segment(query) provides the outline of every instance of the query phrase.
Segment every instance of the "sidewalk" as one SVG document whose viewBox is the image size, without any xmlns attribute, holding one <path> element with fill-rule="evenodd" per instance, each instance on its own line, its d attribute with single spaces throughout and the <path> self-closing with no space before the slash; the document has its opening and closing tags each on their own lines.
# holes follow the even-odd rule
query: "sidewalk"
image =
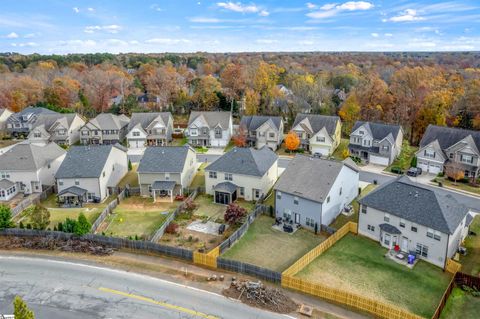
<svg viewBox="0 0 480 319">
<path fill-rule="evenodd" d="M 223 155 L 224 153 L 224 149 L 222 148 L 218 148 L 210 147 L 212 148 L 208 148 L 207 152 L 203 154 L 210 155 Z"/>
</svg>

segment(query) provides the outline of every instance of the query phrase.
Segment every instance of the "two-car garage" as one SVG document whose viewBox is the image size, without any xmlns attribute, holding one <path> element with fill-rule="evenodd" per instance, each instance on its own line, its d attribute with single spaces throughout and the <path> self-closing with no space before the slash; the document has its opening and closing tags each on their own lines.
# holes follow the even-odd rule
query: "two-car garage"
<svg viewBox="0 0 480 319">
<path fill-rule="evenodd" d="M 443 163 L 428 161 L 421 161 L 419 160 L 417 164 L 417 167 L 421 168 L 423 172 L 431 174 L 437 174 L 443 171 Z"/>
<path fill-rule="evenodd" d="M 387 157 L 378 156 L 370 154 L 369 157 L 369 163 L 378 165 L 387 166 L 391 163 L 389 163 L 389 158 Z"/>
</svg>

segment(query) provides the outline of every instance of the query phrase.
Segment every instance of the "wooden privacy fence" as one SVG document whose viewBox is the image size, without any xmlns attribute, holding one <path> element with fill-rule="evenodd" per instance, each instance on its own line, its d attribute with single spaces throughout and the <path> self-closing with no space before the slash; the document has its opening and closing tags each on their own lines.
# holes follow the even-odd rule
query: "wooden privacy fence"
<svg viewBox="0 0 480 319">
<path fill-rule="evenodd" d="M 217 261 L 217 266 L 218 268 L 230 271 L 242 273 L 248 275 L 254 276 L 262 280 L 265 280 L 276 283 L 281 283 L 282 276 L 280 272 L 278 272 L 251 264 L 245 263 L 239 261 L 222 258 L 218 256 Z"/>
<path fill-rule="evenodd" d="M 54 187 L 50 186 L 40 193 L 34 193 L 29 196 L 21 201 L 13 208 L 11 210 L 12 217 L 16 216 L 24 210 L 31 205 L 36 204 L 40 204 L 41 200 L 45 200 L 49 195 L 53 193 Z"/>
<path fill-rule="evenodd" d="M 217 257 L 218 257 L 220 253 L 219 246 L 217 246 L 208 253 L 194 252 L 193 253 L 193 262 L 196 264 L 209 267 L 212 268 L 217 268 Z"/>
<path fill-rule="evenodd" d="M 455 281 L 456 273 L 452 278 L 446 290 L 442 296 L 442 297 L 439 304 L 436 309 L 435 313 L 433 314 L 432 319 L 439 319 L 443 310 L 452 291 L 455 286 Z"/>
<path fill-rule="evenodd" d="M 462 265 L 459 263 L 451 259 L 447 259 L 445 269 L 448 272 L 455 274 L 461 270 Z"/>
</svg>

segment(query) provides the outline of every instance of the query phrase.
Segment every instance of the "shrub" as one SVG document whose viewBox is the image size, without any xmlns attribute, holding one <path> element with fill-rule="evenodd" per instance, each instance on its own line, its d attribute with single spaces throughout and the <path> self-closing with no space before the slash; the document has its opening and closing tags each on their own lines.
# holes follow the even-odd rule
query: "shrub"
<svg viewBox="0 0 480 319">
<path fill-rule="evenodd" d="M 20 221 L 19 226 L 20 229 L 24 229 L 25 228 L 23 223 L 24 222 Z"/>
<path fill-rule="evenodd" d="M 165 232 L 168 234 L 176 234 L 179 226 L 175 222 L 172 222 L 166 227 Z"/>
<path fill-rule="evenodd" d="M 246 209 L 234 203 L 231 203 L 227 208 L 226 213 L 225 211 L 224 218 L 225 222 L 231 225 L 233 225 L 239 222 L 247 213 Z"/>
<path fill-rule="evenodd" d="M 397 166 L 395 166 L 391 168 L 391 172 L 397 174 L 403 174 L 403 170 L 399 167 Z"/>
<path fill-rule="evenodd" d="M 91 226 L 87 219 L 83 213 L 80 213 L 76 224 L 74 227 L 74 232 L 75 234 L 80 236 L 86 234 L 90 232 Z"/>
<path fill-rule="evenodd" d="M 26 226 L 26 229 L 32 229 L 32 226 L 29 222 Z"/>
<path fill-rule="evenodd" d="M 63 223 L 61 222 L 59 222 L 57 226 L 58 231 L 63 231 Z"/>
<path fill-rule="evenodd" d="M 0 205 L 0 229 L 8 228 L 12 228 L 16 226 L 15 225 L 12 220 L 12 216 L 11 212 L 10 207 L 9 207 L 5 205 Z"/>
<path fill-rule="evenodd" d="M 410 164 L 412 168 L 413 167 L 417 167 L 417 157 L 415 156 L 413 156 Z"/>
</svg>

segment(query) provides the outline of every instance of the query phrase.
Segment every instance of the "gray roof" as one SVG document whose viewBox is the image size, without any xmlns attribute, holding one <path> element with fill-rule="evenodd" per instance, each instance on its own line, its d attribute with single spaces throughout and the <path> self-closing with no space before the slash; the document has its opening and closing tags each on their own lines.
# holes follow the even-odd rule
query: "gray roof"
<svg viewBox="0 0 480 319">
<path fill-rule="evenodd" d="M 217 184 L 216 184 L 214 188 L 215 191 L 230 193 L 230 194 L 234 193 L 237 189 L 237 185 L 234 184 L 230 182 L 222 182 Z"/>
<path fill-rule="evenodd" d="M 323 203 L 329 194 L 330 190 L 344 166 L 358 172 L 358 167 L 350 161 L 343 162 L 332 160 L 318 158 L 302 155 L 297 155 L 289 164 L 273 189 L 278 191 L 287 193 L 313 201 Z"/>
<path fill-rule="evenodd" d="M 144 129 L 150 125 L 152 121 L 156 119 L 159 115 L 160 116 L 166 127 L 171 118 L 173 122 L 173 118 L 170 112 L 154 112 L 150 113 L 132 113 L 130 121 L 128 127 L 128 132 L 138 124 L 140 124 L 143 129 Z"/>
<path fill-rule="evenodd" d="M 15 145 L 4 153 L 0 155 L 0 170 L 13 171 L 28 171 L 37 170 L 40 168 L 45 166 L 54 160 L 66 153 L 67 152 L 55 143 L 49 143 L 46 145 L 41 146 L 29 143 L 30 142 L 23 142 Z"/>
<path fill-rule="evenodd" d="M 231 112 L 216 111 L 208 112 L 202 112 L 192 111 L 190 114 L 188 125 L 189 127 L 199 116 L 203 116 L 205 120 L 209 126 L 209 128 L 213 128 L 219 124 L 224 129 L 228 128 L 230 123 L 231 113 Z"/>
<path fill-rule="evenodd" d="M 470 225 L 472 222 L 474 218 L 474 217 L 471 212 L 469 212 L 466 218 L 466 226 L 470 226 Z"/>
<path fill-rule="evenodd" d="M 183 171 L 189 150 L 190 151 L 194 152 L 192 148 L 186 145 L 186 146 L 149 147 L 147 147 L 141 160 L 137 172 L 140 173 L 180 173 Z"/>
<path fill-rule="evenodd" d="M 104 167 L 113 147 L 117 147 L 117 145 L 89 145 L 87 146 L 72 146 L 69 150 L 64 160 L 58 170 L 55 176 L 57 178 L 98 178 L 102 174 Z"/>
<path fill-rule="evenodd" d="M 240 123 L 240 126 L 244 125 L 245 126 L 247 130 L 252 131 L 256 130 L 266 122 L 270 120 L 271 120 L 273 124 L 276 128 L 277 130 L 280 129 L 280 125 L 283 119 L 279 116 L 243 116 Z"/>
<path fill-rule="evenodd" d="M 413 182 L 406 176 L 402 176 L 394 180 L 379 187 L 361 199 L 359 203 L 424 226 L 448 234 L 452 234 L 456 229 L 468 212 L 468 208 L 464 205 L 460 203 L 450 194 L 446 195 L 440 194 L 436 190 L 417 183 Z"/>
<path fill-rule="evenodd" d="M 14 185 L 16 184 L 12 182 L 11 181 L 6 179 L 2 179 L 1 181 L 0 179 L 0 189 L 5 190 L 13 186 Z"/>
<path fill-rule="evenodd" d="M 77 186 L 72 186 L 70 187 L 65 189 L 58 193 L 59 196 L 69 193 L 73 194 L 77 196 L 82 196 L 86 194 L 87 192 L 87 190 L 79 187 Z"/>
<path fill-rule="evenodd" d="M 401 234 L 401 231 L 399 229 L 392 225 L 385 223 L 383 223 L 379 225 L 379 226 L 381 230 L 386 232 L 390 234 Z"/>
<path fill-rule="evenodd" d="M 467 136 L 471 135 L 475 143 L 477 148 L 480 149 L 480 132 L 478 131 L 468 130 L 456 128 L 453 128 L 442 126 L 429 125 L 426 130 L 424 134 L 420 143 L 420 147 L 423 147 L 427 145 L 436 140 L 438 140 L 440 147 L 444 150 L 448 148 L 467 137 Z"/>
<path fill-rule="evenodd" d="M 152 190 L 172 190 L 175 188 L 176 184 L 176 182 L 174 181 L 155 181 L 152 185 Z"/>
<path fill-rule="evenodd" d="M 251 148 L 238 148 L 236 147 L 223 155 L 207 167 L 206 170 L 211 171 L 217 171 L 229 173 L 262 177 L 272 166 L 276 162 L 278 158 L 277 154 L 272 151 L 268 147 L 264 147 L 258 150 Z"/>
<path fill-rule="evenodd" d="M 76 113 L 67 113 L 63 114 L 61 113 L 49 114 L 45 114 L 41 113 L 43 114 L 38 115 L 38 117 L 34 124 L 34 128 L 43 125 L 48 132 L 50 130 L 52 125 L 56 122 L 59 121 L 62 125 L 68 129 L 73 121 L 74 119 L 77 115 Z"/>
<path fill-rule="evenodd" d="M 90 123 L 97 127 L 98 128 L 104 130 L 119 130 L 129 124 L 129 118 L 123 115 L 117 115 L 110 113 L 100 113 L 102 114 L 98 114 L 95 118 L 90 120 Z"/>
<path fill-rule="evenodd" d="M 325 127 L 329 135 L 334 135 L 336 128 L 337 124 L 341 119 L 337 116 L 330 116 L 315 114 L 297 114 L 292 128 L 296 126 L 306 118 L 308 119 L 313 135 L 320 131 L 324 127 Z"/>
<path fill-rule="evenodd" d="M 385 138 L 390 134 L 392 134 L 394 140 L 396 140 L 400 131 L 401 131 L 401 127 L 398 125 L 387 124 L 381 123 L 371 122 L 357 121 L 352 129 L 352 133 L 361 126 L 365 124 L 365 127 L 370 133 L 375 140 L 381 140 Z"/>
</svg>

